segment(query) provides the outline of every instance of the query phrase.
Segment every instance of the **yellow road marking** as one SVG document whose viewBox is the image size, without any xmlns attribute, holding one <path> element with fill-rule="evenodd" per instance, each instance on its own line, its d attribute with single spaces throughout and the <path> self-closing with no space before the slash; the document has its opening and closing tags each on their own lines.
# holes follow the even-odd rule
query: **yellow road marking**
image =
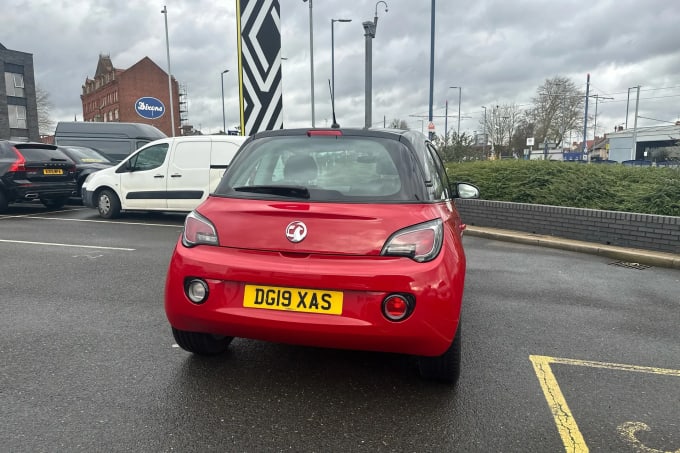
<svg viewBox="0 0 680 453">
<path fill-rule="evenodd" d="M 533 366 L 547 402 L 553 415 L 555 423 L 567 452 L 580 453 L 587 453 L 589 449 L 569 408 L 551 368 L 551 364 L 561 364 L 613 370 L 645 373 L 680 377 L 680 370 L 601 362 L 588 361 L 535 355 L 530 355 Z M 635 431 L 645 428 L 636 425 L 632 431 L 630 426 L 619 427 L 620 433 L 634 436 Z"/>
<path fill-rule="evenodd" d="M 572 414 L 563 395 L 555 377 L 550 367 L 550 363 L 554 363 L 552 357 L 530 355 L 530 359 L 533 363 L 534 369 L 546 399 L 553 415 L 556 425 L 565 447 L 565 451 L 576 453 L 585 453 L 589 451 Z"/>
</svg>

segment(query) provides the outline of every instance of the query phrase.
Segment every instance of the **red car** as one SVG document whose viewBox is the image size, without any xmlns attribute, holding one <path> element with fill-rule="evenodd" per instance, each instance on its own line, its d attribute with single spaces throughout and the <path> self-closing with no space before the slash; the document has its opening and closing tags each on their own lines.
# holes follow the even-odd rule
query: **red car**
<svg viewBox="0 0 680 453">
<path fill-rule="evenodd" d="M 214 193 L 186 218 L 184 230 L 171 258 L 165 289 L 165 309 L 175 340 L 185 350 L 205 356 L 224 352 L 234 337 L 321 347 L 392 352 L 419 356 L 419 369 L 423 377 L 455 383 L 460 373 L 461 336 L 459 327 L 466 266 L 462 237 L 464 227 L 454 205 L 454 197 L 474 198 L 480 196 L 477 187 L 462 182 L 451 186 L 440 157 L 425 136 L 415 131 L 347 129 L 275 130 L 254 135 L 241 147 Z"/>
</svg>

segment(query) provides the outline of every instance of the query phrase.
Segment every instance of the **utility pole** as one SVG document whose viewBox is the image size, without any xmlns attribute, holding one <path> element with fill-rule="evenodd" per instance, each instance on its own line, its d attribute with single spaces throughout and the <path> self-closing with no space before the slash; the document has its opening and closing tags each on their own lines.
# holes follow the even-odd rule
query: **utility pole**
<svg viewBox="0 0 680 453">
<path fill-rule="evenodd" d="M 631 156 L 631 160 L 636 160 L 637 156 L 637 124 L 638 114 L 639 100 L 640 90 L 641 86 L 639 85 L 635 88 L 637 88 L 636 103 L 634 123 L 634 128 L 632 142 Z"/>
<path fill-rule="evenodd" d="M 166 46 L 167 55 L 168 73 L 169 100 L 170 106 L 171 124 L 172 132 L 171 136 L 173 137 L 177 134 L 175 133 L 174 112 L 172 85 L 172 81 L 170 60 L 169 43 L 168 33 L 167 10 L 166 5 L 161 12 L 165 17 L 165 24 Z"/>
<path fill-rule="evenodd" d="M 587 129 L 588 107 L 589 94 L 590 80 L 590 75 L 588 72 L 587 77 L 587 83 L 585 103 L 584 125 L 583 140 L 582 149 L 582 153 L 587 156 Z"/>
</svg>

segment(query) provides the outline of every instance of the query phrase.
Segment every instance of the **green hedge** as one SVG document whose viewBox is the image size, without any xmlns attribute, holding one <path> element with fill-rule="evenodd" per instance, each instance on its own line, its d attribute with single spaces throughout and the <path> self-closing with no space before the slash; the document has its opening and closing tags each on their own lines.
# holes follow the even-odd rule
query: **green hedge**
<svg viewBox="0 0 680 453">
<path fill-rule="evenodd" d="M 617 164 L 586 164 L 571 162 L 511 160 L 483 161 L 446 164 L 451 182 L 471 182 L 480 188 L 482 199 L 537 204 L 675 216 L 680 216 L 680 170 L 672 168 L 630 167 Z"/>
</svg>

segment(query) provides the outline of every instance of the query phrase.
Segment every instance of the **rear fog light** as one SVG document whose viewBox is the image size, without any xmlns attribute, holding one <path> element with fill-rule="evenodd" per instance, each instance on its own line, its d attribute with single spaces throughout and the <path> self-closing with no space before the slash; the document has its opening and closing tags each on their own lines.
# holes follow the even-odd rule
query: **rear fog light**
<svg viewBox="0 0 680 453">
<path fill-rule="evenodd" d="M 412 313 L 415 304 L 412 298 L 402 294 L 391 294 L 384 299 L 382 305 L 382 310 L 383 314 L 388 320 L 396 322 L 405 320 Z"/>
</svg>

